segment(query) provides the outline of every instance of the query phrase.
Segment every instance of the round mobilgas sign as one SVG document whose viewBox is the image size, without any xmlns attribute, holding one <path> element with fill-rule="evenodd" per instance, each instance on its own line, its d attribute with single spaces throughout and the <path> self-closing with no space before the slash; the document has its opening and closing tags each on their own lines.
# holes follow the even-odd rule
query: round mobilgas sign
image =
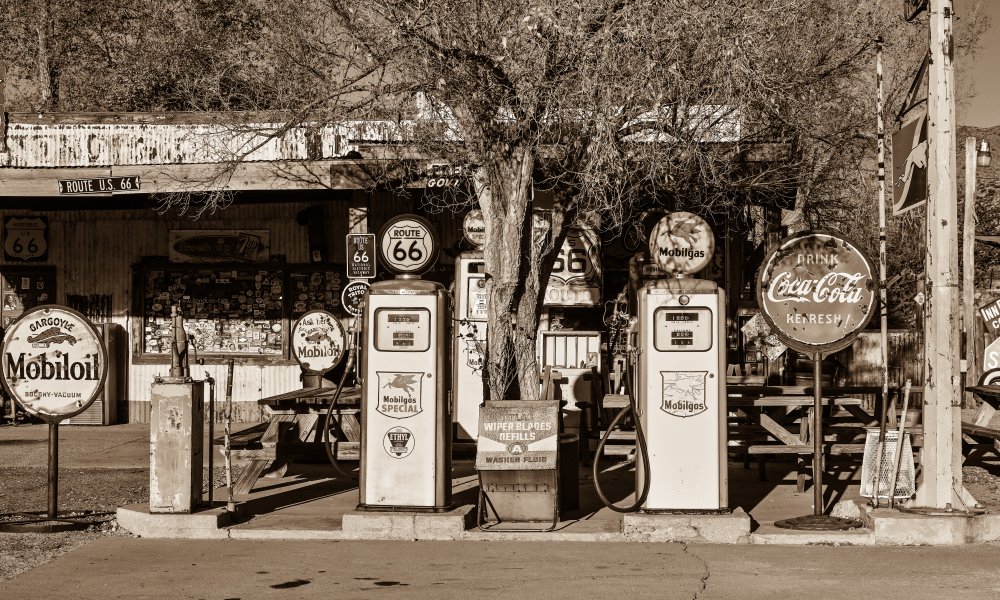
<svg viewBox="0 0 1000 600">
<path fill-rule="evenodd" d="M 700 217 L 691 213 L 682 211 L 669 214 L 661 219 L 654 227 L 649 236 L 650 259 L 664 272 L 680 274 L 692 274 L 703 270 L 709 263 L 714 253 L 715 239 L 712 230 L 706 221 Z"/>
<path fill-rule="evenodd" d="M 342 291 L 342 297 L 341 299 L 343 308 L 350 314 L 355 317 L 360 317 L 362 313 L 362 308 L 365 297 L 370 286 L 366 281 L 352 281 L 346 285 Z"/>
<path fill-rule="evenodd" d="M 313 310 L 302 315 L 294 324 L 291 337 L 292 355 L 306 371 L 324 373 L 335 367 L 343 357 L 346 344 L 346 335 L 339 319 L 330 313 L 322 310 Z"/>
<path fill-rule="evenodd" d="M 27 311 L 8 328 L 4 336 L 0 369 L 0 381 L 7 392 L 29 413 L 49 421 L 59 421 L 85 411 L 102 391 L 107 374 L 107 350 L 95 326 L 79 312 L 62 306 L 42 305 Z"/>
<path fill-rule="evenodd" d="M 767 255 L 758 275 L 757 297 L 759 306 L 767 322 L 786 345 L 803 353 L 830 353 L 847 347 L 872 318 L 877 288 L 871 262 L 855 245 L 838 234 L 822 231 L 804 231 L 786 238 Z"/>
<path fill-rule="evenodd" d="M 406 214 L 391 219 L 382 229 L 379 238 L 379 248 L 382 259 L 388 269 L 397 274 L 421 274 L 435 263 L 438 247 L 436 232 L 428 221 L 419 216 Z"/>
<path fill-rule="evenodd" d="M 485 223 L 481 209 L 475 209 L 466 214 L 463 221 L 463 228 L 465 239 L 477 248 L 482 248 L 485 243 Z"/>
</svg>

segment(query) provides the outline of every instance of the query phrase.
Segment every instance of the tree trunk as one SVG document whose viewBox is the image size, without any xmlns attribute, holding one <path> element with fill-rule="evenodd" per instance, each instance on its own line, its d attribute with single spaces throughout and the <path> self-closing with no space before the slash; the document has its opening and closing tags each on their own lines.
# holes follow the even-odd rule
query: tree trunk
<svg viewBox="0 0 1000 600">
<path fill-rule="evenodd" d="M 531 187 L 534 158 L 529 148 L 520 147 L 493 164 L 485 165 L 478 170 L 475 178 L 478 197 L 485 224 L 484 254 L 487 277 L 488 336 L 486 373 L 492 400 L 504 399 L 516 394 L 525 401 L 539 398 L 538 369 L 534 344 L 537 333 L 538 313 L 533 307 L 537 304 L 538 282 L 531 280 L 531 273 L 538 268 L 530 264 L 532 252 L 532 232 Z"/>
<path fill-rule="evenodd" d="M 38 85 L 40 86 L 41 98 L 39 109 L 43 111 L 58 109 L 58 74 L 53 65 L 50 49 L 50 38 L 49 34 L 52 26 L 51 19 L 50 0 L 42 0 L 37 4 L 38 14 L 35 24 L 37 39 L 37 53 Z"/>
</svg>

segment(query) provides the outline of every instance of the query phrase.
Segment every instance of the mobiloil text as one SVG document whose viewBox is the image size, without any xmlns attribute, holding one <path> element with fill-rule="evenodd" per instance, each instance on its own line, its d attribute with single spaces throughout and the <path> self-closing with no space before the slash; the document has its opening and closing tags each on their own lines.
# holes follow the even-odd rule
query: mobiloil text
<svg viewBox="0 0 1000 600">
<path fill-rule="evenodd" d="M 9 351 L 5 356 L 5 374 L 8 380 L 71 380 L 75 381 L 88 380 L 99 380 L 101 372 L 99 362 L 99 356 L 95 354 L 87 354 L 81 361 L 71 361 L 70 354 L 64 352 L 53 361 L 48 360 L 46 352 L 34 357 L 22 352 L 15 358 Z"/>
</svg>

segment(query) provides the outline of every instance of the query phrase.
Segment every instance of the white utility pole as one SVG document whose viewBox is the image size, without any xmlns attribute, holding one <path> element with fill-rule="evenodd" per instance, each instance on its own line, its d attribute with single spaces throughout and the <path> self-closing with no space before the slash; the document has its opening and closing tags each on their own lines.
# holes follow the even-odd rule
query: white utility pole
<svg viewBox="0 0 1000 600">
<path fill-rule="evenodd" d="M 959 438 L 961 417 L 960 368 L 960 321 L 956 168 L 956 139 L 953 52 L 953 5 L 951 0 L 931 0 L 929 8 L 930 58 L 928 69 L 928 191 L 926 222 L 926 308 L 924 346 L 924 382 L 922 480 L 917 490 L 915 506 L 933 509 L 961 509 L 970 498 L 963 489 Z"/>
<path fill-rule="evenodd" d="M 980 372 L 977 366 L 980 362 L 976 358 L 976 334 L 974 306 L 975 300 L 975 274 L 974 255 L 976 224 L 975 197 L 977 172 L 976 137 L 966 137 L 965 142 L 965 188 L 962 238 L 962 286 L 961 290 L 962 300 L 962 326 L 965 343 L 964 367 L 963 372 L 967 386 L 975 385 Z"/>
</svg>

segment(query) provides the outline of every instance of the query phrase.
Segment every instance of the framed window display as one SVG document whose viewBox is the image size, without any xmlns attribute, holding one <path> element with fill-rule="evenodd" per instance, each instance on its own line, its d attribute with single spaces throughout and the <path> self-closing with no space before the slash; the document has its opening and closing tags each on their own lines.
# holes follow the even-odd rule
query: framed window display
<svg viewBox="0 0 1000 600">
<path fill-rule="evenodd" d="M 296 318 L 310 310 L 321 309 L 341 314 L 340 299 L 343 265 L 233 264 L 150 264 L 136 266 L 134 294 L 138 318 L 135 322 L 133 351 L 137 361 L 161 362 L 170 358 L 172 338 L 171 306 L 178 305 L 193 346 L 189 351 L 192 360 L 235 356 L 267 362 L 289 361 L 288 342 L 290 327 Z"/>
</svg>

